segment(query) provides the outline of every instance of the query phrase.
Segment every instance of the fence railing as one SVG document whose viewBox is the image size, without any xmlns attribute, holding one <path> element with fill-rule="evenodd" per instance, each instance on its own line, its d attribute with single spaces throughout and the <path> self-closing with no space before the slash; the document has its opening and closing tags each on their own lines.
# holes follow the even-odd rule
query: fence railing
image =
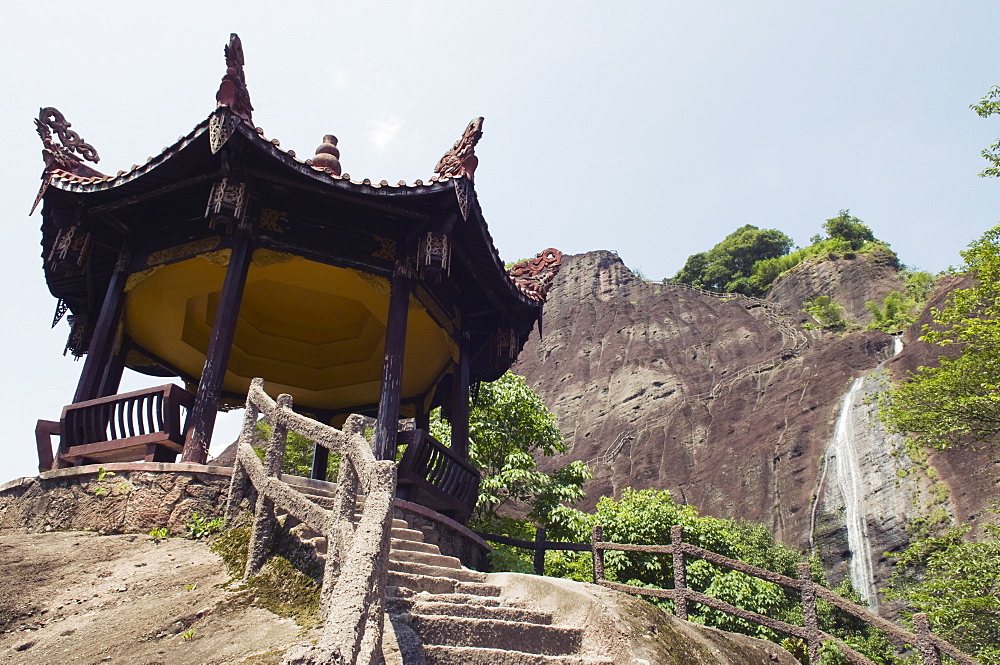
<svg viewBox="0 0 1000 665">
<path fill-rule="evenodd" d="M 429 507 L 456 520 L 463 524 L 467 523 L 476 503 L 481 474 L 470 463 L 439 442 L 424 430 L 410 430 L 397 433 L 397 445 L 407 446 L 399 465 L 398 476 L 401 498 Z"/>
<path fill-rule="evenodd" d="M 602 526 L 593 528 L 591 545 L 595 583 L 628 593 L 673 599 L 676 616 L 687 620 L 689 603 L 695 602 L 806 641 L 810 664 L 820 663 L 820 648 L 824 641 L 832 641 L 850 662 L 856 665 L 877 665 L 835 637 L 818 628 L 816 598 L 822 598 L 847 613 L 914 647 L 925 665 L 940 665 L 942 652 L 962 665 L 979 665 L 974 660 L 940 637 L 931 633 L 926 614 L 915 614 L 914 619 L 916 633 L 912 633 L 819 585 L 812 580 L 808 564 L 799 564 L 797 580 L 741 562 L 684 542 L 682 527 L 672 527 L 670 545 L 640 545 L 604 542 Z M 718 566 L 743 573 L 801 593 L 804 626 L 798 626 L 743 608 L 738 607 L 688 588 L 686 581 L 686 561 L 688 557 L 701 559 Z M 672 555 L 674 589 L 655 589 L 622 584 L 606 580 L 604 570 L 604 552 L 608 550 Z"/>
<path fill-rule="evenodd" d="M 73 465 L 89 461 L 99 462 L 148 461 L 173 461 L 177 453 L 182 452 L 184 441 L 182 410 L 190 408 L 194 398 L 192 394 L 176 385 L 166 385 L 76 403 L 64 407 L 58 430 L 60 437 L 59 451 L 54 461 L 57 466 Z M 44 453 L 39 447 L 41 467 Z"/>
<path fill-rule="evenodd" d="M 363 437 L 364 420 L 359 416 L 349 416 L 342 432 L 293 412 L 291 396 L 281 394 L 275 402 L 264 392 L 262 379 L 254 379 L 250 387 L 226 511 L 227 521 L 233 521 L 251 484 L 257 493 L 245 578 L 257 573 L 266 560 L 276 519 L 276 506 L 328 538 L 328 551 L 322 585 L 320 611 L 325 624 L 318 644 L 294 647 L 286 653 L 284 663 L 335 663 L 349 665 L 375 665 L 381 657 L 392 508 L 396 482 L 395 462 L 375 459 L 369 443 Z M 281 481 L 280 470 L 289 429 L 341 456 L 333 510 L 323 509 Z M 252 448 L 257 420 L 260 415 L 272 428 L 263 465 Z M 360 497 L 364 497 L 360 516 L 356 515 Z"/>
</svg>

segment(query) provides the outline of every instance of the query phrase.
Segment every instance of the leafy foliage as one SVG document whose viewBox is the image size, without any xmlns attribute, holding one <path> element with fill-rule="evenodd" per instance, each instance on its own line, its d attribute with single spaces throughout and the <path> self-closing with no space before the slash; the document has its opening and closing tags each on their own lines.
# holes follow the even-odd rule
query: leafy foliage
<svg viewBox="0 0 1000 665">
<path fill-rule="evenodd" d="M 761 229 L 752 225 L 745 225 L 736 230 L 707 252 L 690 256 L 684 266 L 673 279 L 677 281 L 713 291 L 734 291 L 740 288 L 738 280 L 750 278 L 755 263 L 787 254 L 793 244 L 792 239 L 777 229 Z"/>
<path fill-rule="evenodd" d="M 865 306 L 872 316 L 872 322 L 866 327 L 870 330 L 879 330 L 889 333 L 899 332 L 914 322 L 919 312 L 919 308 L 926 300 L 934 283 L 934 277 L 926 272 L 903 270 L 900 275 L 904 278 L 905 291 L 892 291 L 886 295 L 881 306 L 873 301 L 866 302 Z"/>
<path fill-rule="evenodd" d="M 195 510 L 184 525 L 186 530 L 185 537 L 189 539 L 198 540 L 222 531 L 225 525 L 224 518 L 220 516 L 210 519 Z"/>
<path fill-rule="evenodd" d="M 974 287 L 953 291 L 944 310 L 934 312 L 934 325 L 925 327 L 922 340 L 938 345 L 951 354 L 939 356 L 937 367 L 919 367 L 899 389 L 882 394 L 880 413 L 883 423 L 892 431 L 909 433 L 916 444 L 945 448 L 972 441 L 985 441 L 1000 433 L 1000 290 L 1000 226 L 991 229 L 962 253 L 968 273 L 978 281 Z"/>
<path fill-rule="evenodd" d="M 743 226 L 728 236 L 711 250 L 689 256 L 685 265 L 673 280 L 707 290 L 737 292 L 753 296 L 763 295 L 777 277 L 806 261 L 855 257 L 859 253 L 878 254 L 878 259 L 898 268 L 900 264 L 897 257 L 887 244 L 875 238 L 870 228 L 858 218 L 850 215 L 848 210 L 841 210 L 837 217 L 826 220 L 823 226 L 828 236 L 814 235 L 809 246 L 790 252 L 792 240 L 779 231 L 771 229 L 762 230 L 750 225 Z"/>
<path fill-rule="evenodd" d="M 589 469 L 583 462 L 574 462 L 550 475 L 537 470 L 534 454 L 551 455 L 566 450 L 555 415 L 548 411 L 541 399 L 527 384 L 523 377 L 507 372 L 496 382 L 481 384 L 478 395 L 470 410 L 470 461 L 483 474 L 479 498 L 473 520 L 478 528 L 488 531 L 504 526 L 498 511 L 513 502 L 527 503 L 530 507 L 529 518 L 548 528 L 561 521 L 573 519 L 574 511 L 563 505 L 584 499 L 583 482 L 591 477 Z M 441 442 L 450 445 L 450 427 L 440 418 L 440 409 L 432 413 L 431 434 Z"/>
<path fill-rule="evenodd" d="M 938 536 L 929 536 L 915 541 L 898 557 L 896 571 L 890 581 L 889 597 L 907 601 L 911 613 L 926 612 L 933 631 L 985 663 L 1000 663 L 1000 565 L 1000 525 L 986 526 L 986 538 L 977 543 L 964 540 L 971 527 L 955 527 Z"/>
<path fill-rule="evenodd" d="M 746 522 L 699 516 L 695 507 L 675 503 L 668 491 L 651 489 L 637 490 L 625 487 L 619 500 L 602 496 L 594 514 L 583 515 L 576 525 L 562 534 L 566 540 L 581 542 L 589 540 L 592 526 L 602 524 L 606 541 L 639 544 L 669 544 L 671 526 L 683 526 L 685 541 L 756 566 L 794 577 L 799 557 L 797 553 L 775 542 L 766 528 Z M 689 561 L 687 568 L 687 585 L 691 588 L 733 604 L 791 622 L 797 620 L 798 600 L 777 585 L 696 559 Z M 605 557 L 605 574 L 610 580 L 648 588 L 673 588 L 672 556 L 629 552 L 607 551 Z M 772 630 L 696 604 L 689 608 L 691 620 L 722 629 L 774 640 L 779 638 Z M 548 552 L 546 559 L 547 573 L 579 580 L 589 580 L 592 575 L 592 564 L 589 553 Z M 653 600 L 657 604 L 670 606 L 670 601 Z"/>
<path fill-rule="evenodd" d="M 852 250 L 859 250 L 867 243 L 876 241 L 874 235 L 870 228 L 859 219 L 849 214 L 849 209 L 839 211 L 838 216 L 826 220 L 823 227 L 830 239 L 841 239 L 846 241 Z"/>
<path fill-rule="evenodd" d="M 1000 86 L 993 86 L 979 102 L 970 106 L 980 117 L 987 118 L 996 114 L 1000 114 Z M 991 165 L 979 173 L 979 177 L 1000 177 L 1000 139 L 980 153 Z"/>
<path fill-rule="evenodd" d="M 817 295 L 803 303 L 802 307 L 805 312 L 815 319 L 821 327 L 829 330 L 838 331 L 844 330 L 847 326 L 847 322 L 844 316 L 844 307 L 829 296 L 823 295 Z"/>
<path fill-rule="evenodd" d="M 312 441 L 293 431 L 288 430 L 286 440 L 286 446 L 281 471 L 283 473 L 304 477 L 311 477 L 314 446 Z M 270 437 L 271 428 L 265 421 L 257 421 L 255 436 L 260 444 L 255 450 L 260 458 L 264 459 L 266 445 Z M 332 482 L 336 482 L 339 468 L 339 455 L 331 452 L 329 456 L 326 480 Z"/>
</svg>

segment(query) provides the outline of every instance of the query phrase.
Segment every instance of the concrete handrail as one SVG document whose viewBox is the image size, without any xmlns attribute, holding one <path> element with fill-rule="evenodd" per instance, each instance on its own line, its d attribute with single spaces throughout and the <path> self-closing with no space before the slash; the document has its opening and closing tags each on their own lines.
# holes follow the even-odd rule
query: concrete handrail
<svg viewBox="0 0 1000 665">
<path fill-rule="evenodd" d="M 272 400 L 263 389 L 263 379 L 255 378 L 250 385 L 226 511 L 227 522 L 233 519 L 250 484 L 257 490 L 257 500 L 244 577 L 256 574 L 266 559 L 275 522 L 275 506 L 327 537 L 328 551 L 321 594 L 321 615 L 325 621 L 319 644 L 295 646 L 285 654 L 283 663 L 299 665 L 326 663 L 373 665 L 380 660 L 393 499 L 395 494 L 396 472 L 395 462 L 375 459 L 369 443 L 363 437 L 363 419 L 355 414 L 347 419 L 343 432 L 293 412 L 289 394 Z M 281 480 L 280 470 L 289 429 L 341 455 L 333 510 L 327 510 L 307 499 Z M 250 445 L 256 436 L 257 419 L 261 415 L 272 428 L 263 465 Z M 365 497 L 363 510 L 355 525 L 355 512 L 360 494 Z"/>
</svg>

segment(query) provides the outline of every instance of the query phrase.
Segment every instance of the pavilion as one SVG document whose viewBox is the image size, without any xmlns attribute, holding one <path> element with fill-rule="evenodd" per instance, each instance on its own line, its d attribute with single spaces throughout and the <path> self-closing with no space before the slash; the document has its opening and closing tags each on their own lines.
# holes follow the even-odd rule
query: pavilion
<svg viewBox="0 0 1000 665">
<path fill-rule="evenodd" d="M 496 379 L 510 367 L 536 324 L 541 331 L 542 304 L 562 254 L 552 249 L 506 270 L 494 246 L 475 192 L 476 145 L 482 134 L 483 118 L 474 119 L 424 183 L 355 181 L 342 171 L 336 137 L 327 134 L 313 157 L 302 159 L 254 126 L 240 40 L 234 33 L 225 50 L 227 68 L 210 115 L 158 155 L 112 176 L 94 170 L 99 153 L 79 136 L 57 109 L 43 107 L 36 122 L 46 162 L 35 207 L 41 206 L 44 271 L 51 294 L 58 300 L 53 325 L 69 312 L 68 352 L 86 357 L 76 391 L 58 422 L 38 421 L 40 469 L 133 460 L 206 463 L 217 410 L 243 403 L 252 377 L 263 377 L 270 392 L 291 394 L 296 410 L 335 425 L 354 412 L 375 417 L 375 456 L 392 460 L 404 443 L 409 456 L 443 455 L 469 470 L 469 483 L 479 481 L 467 458 L 470 386 Z M 436 508 L 448 509 L 448 493 L 403 459 L 399 485 Z M 125 367 L 153 377 L 180 377 L 186 388 L 171 384 L 117 395 Z M 427 434 L 430 410 L 440 404 L 452 426 L 452 447 L 447 449 Z M 316 448 L 313 478 L 326 476 L 326 448 Z M 413 418 L 415 429 L 400 433 L 400 420 Z M 60 436 L 53 454 L 50 435 Z"/>
</svg>

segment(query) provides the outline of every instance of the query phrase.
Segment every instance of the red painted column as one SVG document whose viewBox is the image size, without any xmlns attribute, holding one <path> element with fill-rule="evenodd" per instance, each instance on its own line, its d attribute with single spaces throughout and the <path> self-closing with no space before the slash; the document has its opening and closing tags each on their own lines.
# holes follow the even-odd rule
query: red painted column
<svg viewBox="0 0 1000 665">
<path fill-rule="evenodd" d="M 377 459 L 394 459 L 396 451 L 396 438 L 398 425 L 409 300 L 412 284 L 412 279 L 409 273 L 409 266 L 401 259 L 397 264 L 392 277 L 387 322 L 381 389 L 377 417 L 374 454 Z"/>
<path fill-rule="evenodd" d="M 250 229 L 240 229 L 232 250 L 218 305 L 204 365 L 193 406 L 187 418 L 185 443 L 182 461 L 203 464 L 207 461 L 209 447 L 215 423 L 219 400 L 231 350 L 248 271 L 252 257 L 253 245 Z"/>
<path fill-rule="evenodd" d="M 123 310 L 125 295 L 125 287 L 129 272 L 132 254 L 130 246 L 125 245 L 121 250 L 114 270 L 112 274 L 91 340 L 73 401 L 76 403 L 103 396 L 101 390 L 105 372 L 112 360 L 114 352 L 113 348 L 116 334 Z"/>
</svg>

